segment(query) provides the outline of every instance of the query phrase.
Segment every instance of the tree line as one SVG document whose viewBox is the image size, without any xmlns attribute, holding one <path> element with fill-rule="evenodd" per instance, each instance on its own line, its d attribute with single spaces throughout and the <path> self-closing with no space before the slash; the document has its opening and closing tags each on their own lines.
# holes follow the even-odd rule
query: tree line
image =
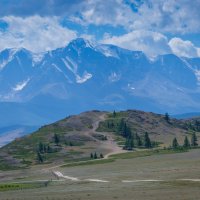
<svg viewBox="0 0 200 200">
<path fill-rule="evenodd" d="M 130 127 L 124 120 L 125 119 L 121 119 L 119 125 L 118 123 L 118 127 L 117 131 L 121 136 L 125 138 L 125 144 L 123 148 L 124 149 L 128 150 L 132 150 L 135 147 L 140 147 L 151 148 L 155 145 L 151 140 L 148 133 L 146 131 L 143 137 L 139 136 L 137 133 L 133 133 L 133 132 Z"/>
<path fill-rule="evenodd" d="M 185 136 L 183 145 L 180 145 L 176 137 L 173 139 L 172 144 L 172 148 L 175 149 L 182 147 L 185 148 L 197 147 L 198 145 L 198 141 L 197 137 L 195 133 L 193 133 L 191 137 L 191 140 L 189 140 L 187 136 Z"/>
<path fill-rule="evenodd" d="M 100 158 L 100 159 L 104 158 L 103 154 L 101 152 L 99 155 L 95 152 L 96 153 L 91 153 L 90 156 L 91 159 L 96 159 Z"/>
</svg>

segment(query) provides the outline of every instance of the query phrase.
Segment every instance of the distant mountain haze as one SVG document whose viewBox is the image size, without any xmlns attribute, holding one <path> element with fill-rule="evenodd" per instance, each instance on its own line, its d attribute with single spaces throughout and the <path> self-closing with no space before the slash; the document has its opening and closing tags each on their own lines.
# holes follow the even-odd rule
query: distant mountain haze
<svg viewBox="0 0 200 200">
<path fill-rule="evenodd" d="M 70 42 L 66 47 L 57 49 L 39 54 L 33 53 L 25 49 L 6 49 L 0 52 L 0 108 L 1 112 L 0 123 L 0 127 L 6 127 L 16 125 L 37 126 L 57 120 L 71 114 L 76 114 L 86 110 L 98 109 L 101 110 L 110 110 L 137 109 L 162 113 L 168 112 L 171 114 L 196 112 L 200 111 L 200 58 L 188 58 L 178 57 L 172 54 L 158 56 L 155 58 L 149 58 L 143 52 L 126 50 L 113 45 L 95 44 L 81 38 L 79 38 Z"/>
</svg>

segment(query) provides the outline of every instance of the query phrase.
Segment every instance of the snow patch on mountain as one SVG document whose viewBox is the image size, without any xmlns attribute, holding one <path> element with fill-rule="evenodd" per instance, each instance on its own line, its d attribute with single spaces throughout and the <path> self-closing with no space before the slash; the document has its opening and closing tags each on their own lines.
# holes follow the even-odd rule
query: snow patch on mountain
<svg viewBox="0 0 200 200">
<path fill-rule="evenodd" d="M 66 59 L 63 58 L 61 59 L 65 65 L 69 70 L 75 74 L 76 74 L 78 67 L 77 65 L 73 60 L 68 57 L 64 58 Z"/>
<path fill-rule="evenodd" d="M 109 46 L 105 45 L 100 45 L 96 47 L 97 51 L 101 52 L 104 56 L 108 57 L 112 57 L 119 58 L 119 57 L 116 51 L 112 50 Z"/>
<path fill-rule="evenodd" d="M 177 90 L 183 92 L 185 91 L 181 88 L 177 87 Z"/>
<path fill-rule="evenodd" d="M 18 50 L 19 49 L 12 48 L 14 49 L 7 49 L 4 51 L 9 51 L 9 54 L 8 59 L 6 59 L 0 60 L 0 70 L 1 70 L 9 63 L 13 60 L 14 56 Z"/>
<path fill-rule="evenodd" d="M 110 82 L 116 82 L 120 80 L 121 76 L 122 75 L 115 73 L 117 72 L 112 72 L 108 78 Z"/>
<path fill-rule="evenodd" d="M 67 80 L 70 84 L 72 82 L 69 78 L 57 65 L 53 63 L 52 65 L 56 70 L 62 74 L 63 74 L 63 75 Z"/>
<path fill-rule="evenodd" d="M 28 79 L 17 84 L 16 85 L 13 89 L 15 91 L 20 91 L 24 89 L 27 85 L 30 80 L 30 78 L 28 78 Z"/>
<path fill-rule="evenodd" d="M 128 83 L 128 89 L 132 91 L 136 89 L 132 84 Z"/>
<path fill-rule="evenodd" d="M 33 66 L 34 66 L 42 61 L 44 57 L 45 53 L 46 52 L 42 53 L 33 53 L 32 56 L 33 62 Z"/>
<path fill-rule="evenodd" d="M 89 73 L 85 71 L 82 77 L 81 77 L 78 75 L 76 75 L 76 82 L 80 84 L 81 84 L 92 78 L 92 74 Z"/>
<path fill-rule="evenodd" d="M 62 73 L 64 72 L 57 66 L 57 65 L 53 63 L 52 66 L 57 70 Z"/>
<path fill-rule="evenodd" d="M 195 70 L 195 74 L 198 82 L 197 83 L 200 87 L 200 70 Z"/>
<path fill-rule="evenodd" d="M 193 70 L 193 67 L 189 64 L 185 58 L 183 58 L 179 57 L 179 58 L 186 66 L 192 70 Z"/>
</svg>

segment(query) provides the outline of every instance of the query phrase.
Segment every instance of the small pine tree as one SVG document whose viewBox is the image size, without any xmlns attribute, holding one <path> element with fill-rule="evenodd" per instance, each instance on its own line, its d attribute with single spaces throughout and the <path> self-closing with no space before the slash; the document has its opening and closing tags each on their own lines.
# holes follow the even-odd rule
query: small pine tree
<svg viewBox="0 0 200 200">
<path fill-rule="evenodd" d="M 151 141 L 147 132 L 146 131 L 144 138 L 144 144 L 145 148 L 151 148 L 152 147 L 151 142 Z"/>
<path fill-rule="evenodd" d="M 132 136 L 130 139 L 130 148 L 133 149 L 134 147 L 134 138 Z"/>
<path fill-rule="evenodd" d="M 191 146 L 194 146 L 192 147 L 198 146 L 196 134 L 194 132 L 192 135 L 191 142 Z"/>
<path fill-rule="evenodd" d="M 127 133 L 127 126 L 125 122 L 122 128 L 122 133 L 121 133 L 123 137 L 125 137 L 126 139 Z"/>
<path fill-rule="evenodd" d="M 43 150 L 44 148 L 44 153 L 47 153 L 47 147 L 44 143 Z"/>
<path fill-rule="evenodd" d="M 58 135 L 56 134 L 54 134 L 54 141 L 56 145 L 58 145 L 60 141 L 60 139 Z"/>
<path fill-rule="evenodd" d="M 73 144 L 70 140 L 69 145 L 69 146 L 73 146 Z"/>
<path fill-rule="evenodd" d="M 39 153 L 44 153 L 44 146 L 42 142 L 40 142 L 38 146 L 38 149 Z"/>
<path fill-rule="evenodd" d="M 138 147 L 142 146 L 142 141 L 139 135 L 136 133 L 136 144 Z"/>
<path fill-rule="evenodd" d="M 173 149 L 177 149 L 179 146 L 178 142 L 176 138 L 177 137 L 175 137 L 172 142 L 172 147 Z"/>
<path fill-rule="evenodd" d="M 118 133 L 121 134 L 122 134 L 123 129 L 124 127 L 124 123 L 125 125 L 124 119 L 121 119 L 119 124 L 118 127 Z"/>
<path fill-rule="evenodd" d="M 187 136 L 185 136 L 183 147 L 188 148 L 190 147 L 190 143 Z"/>
<path fill-rule="evenodd" d="M 40 153 L 41 152 L 37 152 L 37 161 L 38 159 L 39 163 L 43 163 L 43 159 Z"/>
<path fill-rule="evenodd" d="M 99 158 L 98 157 L 96 152 L 95 151 L 94 158 L 95 159 Z"/>
<path fill-rule="evenodd" d="M 131 135 L 130 137 L 126 138 L 126 140 L 125 144 L 124 149 L 128 150 L 132 150 L 134 146 L 134 139 Z"/>
<path fill-rule="evenodd" d="M 47 153 L 51 153 L 52 151 L 50 146 L 48 144 L 47 149 Z"/>
<path fill-rule="evenodd" d="M 167 113 L 165 113 L 165 117 L 164 117 L 167 122 L 171 121 L 170 120 L 169 114 Z"/>
<path fill-rule="evenodd" d="M 90 154 L 90 155 L 91 160 L 92 159 L 94 158 L 93 153 Z"/>
<path fill-rule="evenodd" d="M 110 124 L 108 120 L 107 125 L 108 130 L 110 128 Z"/>
<path fill-rule="evenodd" d="M 103 154 L 101 152 L 100 157 L 101 159 L 104 158 Z"/>
<path fill-rule="evenodd" d="M 113 115 L 114 119 L 116 117 L 116 113 L 114 109 Z"/>
</svg>

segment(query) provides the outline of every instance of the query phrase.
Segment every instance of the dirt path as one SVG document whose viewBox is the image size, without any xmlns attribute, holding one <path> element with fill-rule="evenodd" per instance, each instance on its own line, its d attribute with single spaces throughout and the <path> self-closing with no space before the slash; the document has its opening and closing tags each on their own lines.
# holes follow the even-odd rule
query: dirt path
<svg viewBox="0 0 200 200">
<path fill-rule="evenodd" d="M 107 141 L 101 141 L 100 144 L 103 149 L 108 149 L 108 151 L 111 151 L 105 155 L 104 154 L 104 159 L 107 159 L 109 156 L 120 153 L 124 153 L 128 151 L 123 150 L 122 148 L 118 146 L 111 133 L 103 132 L 101 133 L 103 134 L 107 137 Z M 93 125 L 93 132 L 99 134 L 97 133 L 100 133 L 95 130 L 99 127 L 99 124 L 100 122 L 105 120 L 106 118 L 106 114 L 104 114 L 99 117 L 99 121 L 98 119 Z"/>
<path fill-rule="evenodd" d="M 122 148 L 118 146 L 113 137 L 111 134 L 112 133 L 103 132 L 100 134 L 103 134 L 107 136 L 108 140 L 106 141 L 101 141 L 97 140 L 98 143 L 99 141 L 99 146 L 103 149 L 107 149 L 109 153 L 105 154 L 104 157 L 105 158 L 92 160 L 83 161 L 79 161 L 70 163 L 70 165 L 72 164 L 76 164 L 88 162 L 93 162 L 97 160 L 108 159 L 109 157 L 109 156 L 121 153 L 126 153 L 127 151 L 122 149 Z M 100 122 L 105 120 L 106 118 L 106 114 L 102 114 L 96 122 L 92 124 L 93 127 L 91 131 L 89 132 L 84 132 L 83 134 L 87 135 L 91 137 L 91 135 L 95 133 L 98 134 L 100 133 L 96 131 L 96 130 L 98 127 Z M 43 169 L 43 171 L 50 171 L 63 166 L 67 164 L 60 164 L 55 166 Z"/>
<path fill-rule="evenodd" d="M 73 177 L 69 176 L 65 176 L 59 171 L 53 171 L 53 174 L 58 178 L 62 178 L 73 181 L 79 181 L 80 179 Z"/>
<path fill-rule="evenodd" d="M 105 183 L 110 182 L 106 180 L 96 179 L 84 179 L 80 180 L 79 178 L 63 175 L 60 171 L 53 171 L 53 173 L 56 177 L 57 178 L 61 178 L 66 179 L 72 181 L 83 181 L 96 182 L 100 182 Z"/>
<path fill-rule="evenodd" d="M 9 182 L 6 184 L 14 184 L 29 183 L 46 182 L 63 182 L 67 181 L 84 182 L 91 182 L 104 183 L 108 183 L 112 182 L 108 180 L 96 179 L 89 179 L 91 178 L 85 179 L 81 179 L 74 177 L 64 175 L 60 172 L 58 171 L 54 173 L 57 179 L 41 180 L 19 181 L 13 182 Z M 200 182 L 200 179 L 183 179 L 165 180 L 147 179 L 143 180 L 119 180 L 119 182 L 127 184 L 130 183 L 140 183 L 159 182 L 168 182 L 172 181 L 183 182 Z"/>
<path fill-rule="evenodd" d="M 122 180 L 123 183 L 132 183 L 145 182 L 161 182 L 165 180 L 158 180 L 152 179 L 148 179 L 146 180 Z"/>
<path fill-rule="evenodd" d="M 60 171 L 54 171 L 53 173 L 56 177 L 57 178 L 62 178 L 72 181 L 83 181 L 94 182 L 107 183 L 111 182 L 109 180 L 95 179 L 87 178 L 89 179 L 80 179 L 75 177 L 67 176 L 63 175 Z M 171 181 L 169 180 L 165 180 L 151 179 L 134 179 L 130 180 L 121 180 L 122 183 L 133 183 L 150 182 L 166 182 Z M 172 181 L 179 181 L 183 182 L 182 181 L 186 182 L 190 181 L 195 182 L 200 182 L 200 179 L 174 179 L 176 180 L 171 180 Z"/>
</svg>

